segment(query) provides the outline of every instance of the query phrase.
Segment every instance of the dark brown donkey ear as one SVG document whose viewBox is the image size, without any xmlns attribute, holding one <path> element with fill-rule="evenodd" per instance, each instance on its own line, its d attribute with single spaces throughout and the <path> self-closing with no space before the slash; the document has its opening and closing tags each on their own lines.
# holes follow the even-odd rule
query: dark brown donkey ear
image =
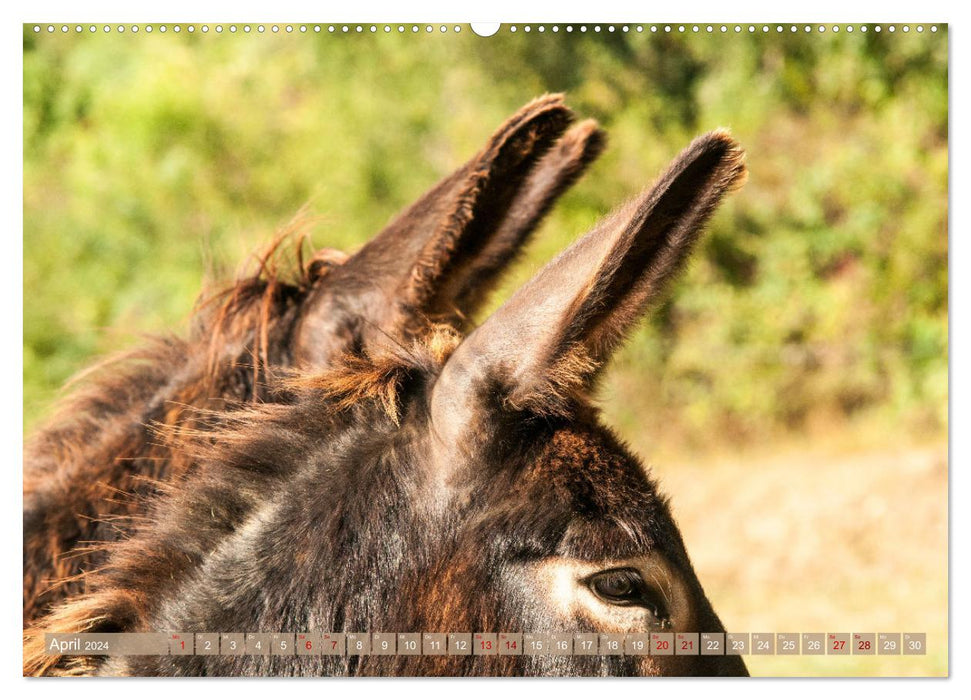
<svg viewBox="0 0 971 700">
<path fill-rule="evenodd" d="M 604 136 L 591 120 L 566 131 L 573 117 L 560 95 L 548 95 L 531 102 L 503 124 L 476 156 L 425 194 L 336 271 L 328 287 L 309 299 L 296 333 L 295 351 L 299 363 L 322 365 L 333 355 L 336 346 L 380 343 L 404 338 L 433 321 L 460 322 L 475 311 L 501 271 L 514 257 L 550 207 L 602 150 Z"/>
<path fill-rule="evenodd" d="M 434 390 L 433 417 L 438 434 L 455 438 L 463 425 L 473 421 L 469 413 L 482 398 L 476 387 L 498 387 L 504 407 L 548 414 L 567 413 L 575 395 L 585 393 L 617 344 L 682 265 L 704 225 L 725 193 L 742 183 L 745 173 L 742 150 L 726 131 L 715 131 L 695 140 L 660 177 L 654 186 L 609 216 L 594 229 L 553 260 L 461 344 L 449 360 Z"/>
</svg>

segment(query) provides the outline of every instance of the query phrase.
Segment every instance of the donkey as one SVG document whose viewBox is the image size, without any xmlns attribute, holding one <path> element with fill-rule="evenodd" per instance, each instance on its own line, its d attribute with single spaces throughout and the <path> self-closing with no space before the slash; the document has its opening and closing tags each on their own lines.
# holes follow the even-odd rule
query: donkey
<svg viewBox="0 0 971 700">
<path fill-rule="evenodd" d="M 25 673 L 127 675 L 745 675 L 740 657 L 523 656 L 171 657 L 53 657 L 42 654 L 44 631 L 550 631 L 575 632 L 724 631 L 691 566 L 668 503 L 639 460 L 602 423 L 589 397 L 611 353 L 676 274 L 720 199 L 744 180 L 743 152 L 725 131 L 716 131 L 694 140 L 647 191 L 616 211 L 540 271 L 479 327 L 468 331 L 466 318 L 557 196 L 600 150 L 603 135 L 588 121 L 566 132 L 571 117 L 556 95 L 529 104 L 498 131 L 482 153 L 436 187 L 355 255 L 330 268 L 322 282 L 295 287 L 291 308 L 272 318 L 278 333 L 246 331 L 244 339 L 263 348 L 262 368 L 250 391 L 266 399 L 241 405 L 229 390 L 186 431 L 174 420 L 167 467 L 150 499 L 132 499 L 138 518 L 125 537 L 110 541 L 95 573 L 25 632 Z M 154 400 L 176 393 L 158 381 Z"/>
</svg>

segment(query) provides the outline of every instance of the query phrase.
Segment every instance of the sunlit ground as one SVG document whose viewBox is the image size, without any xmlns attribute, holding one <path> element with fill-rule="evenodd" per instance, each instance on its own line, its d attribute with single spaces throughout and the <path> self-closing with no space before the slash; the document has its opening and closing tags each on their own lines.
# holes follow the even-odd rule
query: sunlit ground
<svg viewBox="0 0 971 700">
<path fill-rule="evenodd" d="M 795 445 L 754 454 L 730 454 L 681 462 L 676 455 L 653 461 L 654 471 L 672 500 L 674 512 L 701 581 L 729 632 L 927 632 L 926 656 L 750 656 L 746 659 L 752 675 L 807 676 L 824 675 L 935 676 L 948 675 L 947 445 L 942 443 L 863 450 L 839 445 Z"/>
</svg>

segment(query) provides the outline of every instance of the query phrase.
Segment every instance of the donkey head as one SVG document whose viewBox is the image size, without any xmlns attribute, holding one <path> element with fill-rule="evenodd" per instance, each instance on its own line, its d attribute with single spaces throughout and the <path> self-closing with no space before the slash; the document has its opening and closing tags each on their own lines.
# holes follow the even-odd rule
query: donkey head
<svg viewBox="0 0 971 700">
<path fill-rule="evenodd" d="M 52 667 L 41 647 L 42 631 L 211 631 L 576 632 L 724 631 L 696 577 L 667 503 L 639 460 L 603 425 L 588 398 L 601 370 L 620 341 L 676 274 L 721 197 L 744 179 L 742 152 L 725 132 L 713 132 L 692 142 L 651 188 L 618 210 L 549 264 L 464 340 L 459 331 L 550 206 L 602 149 L 603 135 L 590 120 L 569 128 L 572 117 L 557 95 L 535 100 L 505 123 L 477 156 L 430 191 L 354 256 L 320 256 L 315 283 L 301 302 L 286 340 L 289 363 L 298 369 L 274 395 L 287 399 L 223 413 L 197 444 L 187 437 L 194 466 L 167 484 L 132 537 L 111 545 L 106 566 L 88 578 L 88 592 L 67 601 L 31 633 L 26 665 L 33 674 Z M 88 672 L 164 674 L 601 675 L 745 674 L 739 657 L 503 656 L 408 656 L 280 657 L 239 656 L 143 657 L 86 662 Z"/>
<path fill-rule="evenodd" d="M 199 564 L 190 576 L 159 574 L 158 605 L 134 627 L 188 631 L 272 631 L 579 632 L 724 631 L 691 566 L 667 502 L 641 464 L 600 421 L 587 397 L 612 351 L 681 266 L 716 204 L 745 177 L 742 152 L 725 132 L 713 132 L 694 141 L 652 186 L 562 253 L 465 339 L 434 324 L 455 313 L 448 299 L 473 304 L 530 219 L 543 208 L 549 187 L 534 145 L 562 128 L 550 103 L 540 103 L 491 142 L 487 168 L 478 159 L 437 188 L 461 193 L 441 231 L 440 197 L 426 198 L 337 271 L 342 285 L 359 285 L 354 313 L 371 324 L 348 329 L 351 354 L 335 360 L 333 369 L 295 381 L 295 403 L 247 413 L 152 518 L 170 525 L 170 539 L 153 533 L 151 565 L 192 560 Z M 141 673 L 267 673 L 643 675 L 744 675 L 746 667 L 738 657 L 531 656 L 212 657 L 132 659 L 123 671 Z M 320 321 L 307 321 L 300 336 L 308 359 L 335 351 Z M 342 320 L 340 293 L 324 289 L 317 300 Z M 160 556 L 163 545 L 178 553 Z"/>
</svg>

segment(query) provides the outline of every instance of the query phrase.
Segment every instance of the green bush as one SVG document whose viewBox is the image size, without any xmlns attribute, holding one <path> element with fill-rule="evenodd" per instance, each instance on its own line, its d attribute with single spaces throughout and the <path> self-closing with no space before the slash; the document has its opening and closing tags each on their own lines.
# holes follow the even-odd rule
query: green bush
<svg viewBox="0 0 971 700">
<path fill-rule="evenodd" d="M 494 303 L 614 205 L 642 188 L 695 134 L 719 126 L 729 126 L 748 152 L 749 183 L 723 206 L 685 277 L 618 358 L 601 392 L 608 410 L 628 434 L 699 445 L 726 440 L 748 442 L 821 426 L 882 422 L 900 433 L 939 436 L 947 424 L 948 99 L 946 31 L 930 34 L 782 34 L 516 33 L 482 39 L 469 33 L 307 35 L 40 34 L 24 29 L 24 356 L 25 428 L 45 414 L 64 380 L 103 353 L 137 342 L 137 334 L 182 329 L 207 269 L 226 274 L 306 204 L 317 217 L 312 230 L 315 244 L 353 249 L 376 232 L 397 210 L 470 155 L 508 114 L 539 93 L 564 90 L 577 113 L 597 117 L 610 133 L 610 149 L 549 217 L 522 264 L 508 277 Z"/>
</svg>

